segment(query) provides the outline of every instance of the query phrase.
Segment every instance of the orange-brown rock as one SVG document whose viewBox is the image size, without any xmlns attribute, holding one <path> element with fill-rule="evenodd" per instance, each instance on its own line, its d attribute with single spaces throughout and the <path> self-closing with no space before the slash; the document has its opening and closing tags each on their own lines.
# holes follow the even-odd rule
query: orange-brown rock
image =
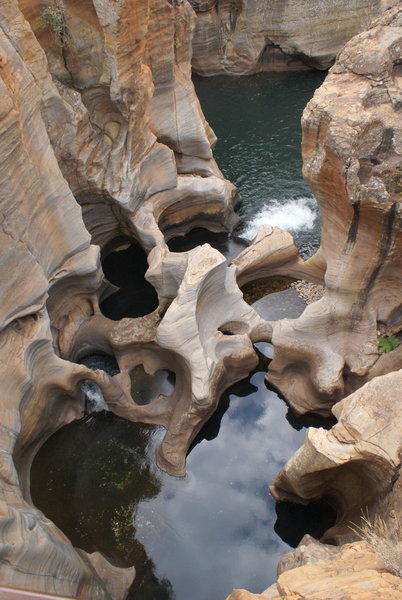
<svg viewBox="0 0 402 600">
<path fill-rule="evenodd" d="M 90 599 L 119 600 L 125 597 L 135 569 L 118 569 L 101 557 L 76 550 L 69 541 L 30 501 L 29 470 L 34 455 L 46 438 L 59 427 L 84 413 L 79 387 L 84 378 L 95 380 L 120 401 L 120 413 L 125 405 L 124 385 L 110 383 L 110 378 L 73 362 L 79 330 L 99 321 L 99 328 L 92 327 L 93 338 L 84 342 L 87 351 L 109 341 L 106 334 L 115 324 L 100 315 L 98 300 L 104 286 L 97 242 L 103 246 L 117 235 L 139 238 L 134 216 L 149 198 L 157 213 L 154 236 L 145 248 L 166 247 L 157 219 L 164 218 L 171 230 L 184 224 L 171 216 L 177 212 L 181 221 L 211 218 L 203 207 L 203 196 L 211 198 L 216 227 L 228 228 L 233 216 L 234 187 L 222 177 L 211 156 L 213 135 L 202 114 L 191 83 L 189 62 L 193 13 L 186 2 L 127 0 L 118 3 L 66 1 L 53 4 L 63 17 L 62 34 L 41 22 L 43 3 L 35 0 L 0 0 L 0 102 L 1 306 L 0 317 L 1 395 L 0 445 L 3 457 L 0 470 L 0 582 L 14 588 Z M 256 361 L 247 336 L 240 342 L 233 337 L 226 350 L 219 344 L 218 358 L 244 347 L 246 371 Z M 181 208 L 175 195 L 166 192 L 177 189 L 184 203 L 191 197 L 190 208 Z M 174 296 L 185 274 L 185 268 L 174 275 Z M 171 409 L 165 406 L 164 423 L 168 425 Z M 135 365 L 127 352 L 127 371 Z M 159 363 L 167 351 L 159 350 Z M 157 31 L 162 19 L 166 29 Z M 149 326 L 146 318 L 139 329 Z M 135 334 L 129 342 L 135 345 Z"/>
<path fill-rule="evenodd" d="M 387 334 L 400 331 L 397 287 L 400 283 L 400 238 L 397 230 L 401 141 L 400 118 L 401 9 L 389 11 L 383 21 L 345 47 L 327 82 L 305 112 L 304 152 L 307 176 L 323 209 L 324 229 L 320 253 L 305 263 L 299 259 L 289 235 L 268 230 L 229 269 L 221 254 L 207 246 L 180 255 L 169 251 L 166 240 L 199 224 L 218 230 L 231 228 L 236 189 L 222 176 L 211 155 L 214 136 L 202 114 L 190 80 L 191 34 L 195 17 L 188 3 L 181 0 L 59 1 L 53 5 L 62 21 L 61 29 L 44 23 L 40 0 L 0 0 L 0 201 L 1 205 L 0 418 L 0 539 L 2 555 L 0 579 L 13 587 L 93 600 L 123 600 L 135 570 L 118 570 L 101 557 L 75 549 L 66 537 L 31 503 L 29 481 L 31 460 L 44 440 L 62 425 L 82 415 L 84 403 L 79 389 L 84 378 L 97 382 L 112 410 L 127 418 L 162 424 L 168 430 L 158 453 L 158 465 L 176 475 L 184 474 L 186 450 L 203 423 L 210 417 L 224 388 L 245 376 L 256 363 L 251 341 L 271 338 L 276 350 L 269 377 L 280 387 L 298 412 L 314 410 L 328 414 L 331 404 L 371 378 L 365 389 L 374 390 L 383 379 L 372 378 L 398 368 L 399 349 L 380 357 L 376 340 L 378 326 Z M 98 300 L 110 290 L 102 275 L 99 256 L 120 245 L 122 239 L 139 242 L 149 255 L 147 277 L 159 293 L 159 307 L 148 316 L 114 322 L 101 315 Z M 287 270 L 313 281 L 326 280 L 325 298 L 311 305 L 297 322 L 266 323 L 244 301 L 235 279 L 251 279 L 261 270 Z M 380 489 L 388 493 L 389 508 L 395 505 L 397 496 L 389 481 L 397 472 L 396 416 L 388 428 L 394 434 L 375 450 L 371 441 L 381 436 L 364 420 L 350 432 L 348 421 L 333 431 L 344 437 L 331 445 L 340 448 L 356 463 L 363 447 L 367 460 L 361 477 L 352 478 L 362 503 L 365 481 L 377 480 L 369 499 L 376 506 Z M 149 406 L 137 406 L 131 395 L 130 374 L 140 364 L 151 374 L 158 368 L 172 368 L 178 380 L 171 397 L 160 396 Z M 75 363 L 92 350 L 115 351 L 121 372 L 113 377 Z M 279 583 L 287 597 L 304 594 L 302 581 L 294 585 L 283 572 Z M 380 587 L 394 582 L 380 571 Z M 347 489 L 337 493 L 348 502 Z"/>
<path fill-rule="evenodd" d="M 276 583 L 261 594 L 252 594 L 243 590 L 234 590 L 227 600 L 262 600 L 266 598 L 273 600 L 377 600 L 381 598 L 388 600 L 398 600 L 402 594 L 402 585 L 401 578 L 385 571 L 381 558 L 364 542 L 357 542 L 344 546 L 335 557 L 305 564 L 299 567 L 288 570 L 280 574 Z"/>
<path fill-rule="evenodd" d="M 272 341 L 275 347 L 275 355 L 268 373 L 269 380 L 279 388 L 298 413 L 316 411 L 328 415 L 333 404 L 375 375 L 389 372 L 401 367 L 401 345 L 386 356 L 382 355 L 378 343 L 378 335 L 387 336 L 401 331 L 402 248 L 400 195 L 401 191 L 402 133 L 400 113 L 402 88 L 399 77 L 402 48 L 401 5 L 390 10 L 366 32 L 355 37 L 344 47 L 329 75 L 305 109 L 302 122 L 304 174 L 319 204 L 323 222 L 320 248 L 315 258 L 324 264 L 325 295 L 320 301 L 310 304 L 297 321 L 281 321 L 274 327 Z"/>
<path fill-rule="evenodd" d="M 350 522 L 358 523 L 363 510 L 371 514 L 373 508 L 386 503 L 388 495 L 392 494 L 399 473 L 402 448 L 402 412 L 400 402 L 400 391 L 402 387 L 402 370 L 376 378 L 334 406 L 333 411 L 339 422 L 328 431 L 321 428 L 309 428 L 306 440 L 277 477 L 271 491 L 275 499 L 306 503 L 314 499 L 325 497 L 332 501 L 337 510 L 338 517 L 336 525 L 326 533 L 326 539 L 342 541 L 351 537 Z M 402 506 L 396 509 L 401 512 Z"/>
<path fill-rule="evenodd" d="M 232 74 L 247 74 L 267 70 L 285 70 L 306 68 L 306 64 L 321 69 L 328 68 L 333 62 L 337 53 L 348 40 L 367 27 L 371 20 L 389 7 L 397 4 L 397 0 L 343 0 L 335 3 L 330 0 L 308 3 L 297 0 L 284 0 L 280 2 L 273 0 L 189 0 L 197 14 L 197 19 L 193 45 L 193 67 L 196 72 L 203 75 Z"/>
</svg>

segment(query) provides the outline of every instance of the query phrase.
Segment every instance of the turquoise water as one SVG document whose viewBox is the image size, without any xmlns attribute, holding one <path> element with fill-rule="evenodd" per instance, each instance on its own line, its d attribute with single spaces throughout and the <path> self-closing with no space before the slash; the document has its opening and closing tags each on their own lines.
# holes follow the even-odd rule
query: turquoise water
<svg viewBox="0 0 402 600">
<path fill-rule="evenodd" d="M 242 200 L 239 212 L 243 220 L 238 233 L 249 240 L 256 234 L 259 224 L 271 224 L 290 230 L 294 235 L 303 256 L 310 255 L 318 248 L 320 233 L 320 221 L 316 204 L 302 177 L 301 142 L 301 131 L 300 120 L 304 107 L 324 78 L 322 73 L 306 71 L 293 73 L 265 73 L 247 77 L 218 77 L 208 78 L 194 77 L 195 85 L 204 113 L 219 139 L 213 154 L 225 176 L 239 188 Z"/>
</svg>

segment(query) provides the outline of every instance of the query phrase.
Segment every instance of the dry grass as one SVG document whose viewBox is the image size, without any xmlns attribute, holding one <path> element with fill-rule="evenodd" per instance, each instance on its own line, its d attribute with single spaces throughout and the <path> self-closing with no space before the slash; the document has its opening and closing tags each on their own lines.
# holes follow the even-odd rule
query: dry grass
<svg viewBox="0 0 402 600">
<path fill-rule="evenodd" d="M 368 515 L 362 514 L 361 525 L 354 525 L 350 528 L 363 540 L 366 541 L 381 559 L 387 571 L 402 578 L 402 523 L 396 516 L 394 526 L 390 527 L 382 518 L 377 515 L 371 520 Z"/>
</svg>

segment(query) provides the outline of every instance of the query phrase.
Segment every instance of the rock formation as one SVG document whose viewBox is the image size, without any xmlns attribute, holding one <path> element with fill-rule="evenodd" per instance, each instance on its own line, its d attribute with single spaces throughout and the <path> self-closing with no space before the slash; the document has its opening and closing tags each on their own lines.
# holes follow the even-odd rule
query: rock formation
<svg viewBox="0 0 402 600">
<path fill-rule="evenodd" d="M 1 310 L 0 315 L 1 393 L 0 538 L 1 548 L 0 579 L 13 587 L 86 599 L 123 600 L 135 571 L 117 569 L 100 556 L 79 551 L 31 502 L 29 484 L 31 462 L 39 447 L 56 429 L 83 414 L 82 381 L 89 379 L 99 386 L 110 408 L 124 418 L 163 425 L 167 433 L 157 453 L 158 466 L 175 475 L 185 474 L 185 454 L 198 431 L 213 412 L 224 389 L 246 376 L 258 361 L 251 343 L 272 340 L 276 351 L 267 377 L 281 390 L 297 412 L 329 413 L 332 405 L 360 387 L 334 409 L 340 421 L 331 433 L 313 430 L 295 468 L 291 462 L 277 480 L 274 493 L 304 502 L 314 495 L 332 495 L 344 520 L 366 501 L 378 512 L 378 494 L 388 493 L 387 512 L 396 504 L 397 432 L 384 443 L 372 422 L 359 420 L 363 407 L 371 419 L 379 413 L 378 394 L 400 366 L 400 348 L 380 356 L 376 331 L 386 336 L 401 331 L 399 299 L 401 238 L 398 232 L 401 140 L 401 7 L 388 11 L 382 20 L 346 45 L 324 86 L 319 90 L 305 111 L 303 148 L 306 176 L 320 204 L 324 223 L 321 248 L 315 256 L 303 263 L 289 234 L 270 227 L 260 232 L 253 244 L 228 266 L 222 254 L 206 245 L 181 254 L 169 251 L 166 241 L 197 226 L 229 231 L 234 222 L 235 187 L 222 176 L 212 156 L 213 134 L 203 116 L 190 79 L 191 38 L 195 15 L 185 0 L 123 0 L 119 2 L 55 0 L 46 9 L 40 0 L 0 0 L 0 94 Z M 134 242 L 147 251 L 149 267 L 145 276 L 158 293 L 158 308 L 146 316 L 113 321 L 102 315 L 98 304 L 114 290 L 104 277 L 99 259 Z M 325 297 L 309 306 L 297 321 L 265 322 L 244 300 L 238 285 L 271 274 L 291 275 L 325 285 Z M 167 368 L 177 375 L 173 393 L 141 406 L 132 398 L 132 372 L 141 365 L 149 375 Z M 77 363 L 88 354 L 101 351 L 114 356 L 121 372 L 112 375 Z M 391 405 L 382 425 L 392 431 L 397 424 L 396 404 Z M 323 484 L 311 470 L 312 462 L 329 475 Z M 235 28 L 242 17 L 233 2 L 229 8 Z M 348 473 L 350 488 L 340 489 L 339 471 Z M 364 467 L 357 477 L 352 464 L 360 461 L 364 452 Z M 304 594 L 284 583 L 285 594 Z M 350 505 L 353 489 L 361 494 Z M 300 485 L 303 475 L 313 489 Z"/>
<path fill-rule="evenodd" d="M 402 495 L 396 482 L 399 476 L 400 460 L 402 450 L 400 392 L 402 384 L 402 370 L 374 379 L 358 390 L 335 405 L 333 412 L 339 422 L 330 430 L 310 428 L 306 440 L 277 477 L 271 489 L 272 495 L 278 500 L 305 502 L 324 497 L 335 506 L 338 518 L 336 525 L 325 533 L 325 539 L 340 542 L 351 538 L 350 523 L 359 523 L 362 510 L 370 515 L 378 512 L 381 502 L 381 512 L 388 520 L 395 507 L 400 513 L 402 505 Z"/>
<path fill-rule="evenodd" d="M 270 366 L 268 377 L 281 391 L 298 413 L 313 411 L 329 414 L 332 405 L 373 377 L 400 368 L 402 345 L 387 354 L 381 354 L 377 338 L 397 333 L 402 329 L 401 314 L 401 273 L 400 262 L 402 239 L 400 227 L 401 157 L 400 81 L 399 77 L 402 37 L 400 8 L 390 10 L 365 33 L 358 35 L 346 45 L 324 83 L 307 106 L 302 119 L 304 174 L 319 204 L 323 222 L 320 250 L 306 265 L 305 280 L 317 281 L 317 265 L 323 269 L 326 294 L 320 301 L 309 305 L 297 322 L 286 320 L 274 325 L 272 341 L 275 347 L 275 356 Z"/>
<path fill-rule="evenodd" d="M 1 241 L 2 296 L 1 311 L 2 394 L 1 445 L 2 450 L 0 535 L 2 550 L 0 580 L 13 587 L 82 598 L 123 598 L 135 572 L 116 569 L 101 557 L 75 550 L 67 538 L 30 503 L 29 471 L 32 458 L 45 439 L 60 426 L 84 414 L 78 388 L 84 378 L 98 381 L 120 414 L 126 410 L 125 375 L 139 363 L 158 365 L 169 356 L 184 372 L 174 400 L 180 403 L 181 393 L 188 392 L 188 403 L 205 404 L 208 387 L 199 390 L 169 341 L 169 334 L 158 333 L 160 344 L 152 338 L 159 315 L 117 325 L 100 314 L 98 300 L 105 290 L 99 257 L 99 247 L 112 249 L 116 238 L 140 239 L 149 252 L 158 242 L 158 265 L 153 267 L 161 301 L 174 298 L 183 279 L 194 277 L 202 291 L 210 276 L 226 279 L 222 256 L 211 253 L 198 260 L 172 256 L 170 272 L 162 257 L 167 250 L 161 229 L 180 230 L 214 219 L 214 227 L 228 229 L 233 219 L 234 186 L 224 180 L 212 158 L 211 147 L 214 137 L 203 117 L 190 80 L 190 34 L 193 12 L 186 2 L 129 0 L 115 4 L 96 1 L 83 5 L 74 1 L 51 3 L 47 19 L 40 1 L 0 2 L 1 72 L 0 162 L 2 218 Z M 199 407 L 206 419 L 226 385 L 246 374 L 256 361 L 249 338 L 242 331 L 230 338 L 220 331 L 215 335 L 216 359 L 203 367 L 217 372 L 213 379 L 202 373 L 216 393 L 208 395 L 211 405 Z M 106 346 L 118 348 L 123 366 L 120 384 L 102 372 L 95 372 L 72 362 L 81 352 Z M 232 274 L 228 281 L 233 299 L 233 320 L 241 320 L 245 314 L 257 316 L 243 301 Z M 196 318 L 203 319 L 195 283 L 192 335 L 199 336 Z M 189 413 L 188 444 L 203 420 Z M 167 425 L 171 414 L 177 419 L 174 406 L 165 404 L 165 413 L 153 420 Z M 81 343 L 84 331 L 93 334 Z M 227 314 L 217 326 L 226 325 Z M 160 32 L 160 18 L 166 27 Z M 185 441 L 179 448 L 186 453 Z M 242 356 L 242 366 L 235 370 Z"/>
<path fill-rule="evenodd" d="M 325 497 L 337 510 L 337 523 L 325 534 L 324 539 L 339 544 L 356 538 L 352 523 L 361 527 L 362 511 L 372 523 L 379 516 L 391 532 L 402 519 L 402 500 L 400 470 L 402 445 L 400 396 L 401 384 L 401 345 L 383 354 L 378 342 L 401 332 L 401 235 L 400 226 L 401 162 L 401 107 L 400 64 L 402 60 L 402 8 L 400 4 L 346 45 L 324 83 L 307 106 L 302 119 L 304 174 L 320 205 L 323 223 L 320 251 L 303 264 L 285 234 L 271 229 L 261 230 L 252 244 L 234 260 L 239 283 L 252 280 L 262 272 L 265 276 L 288 273 L 315 282 L 323 281 L 326 290 L 322 299 L 309 305 L 298 320 L 283 320 L 273 324 L 272 342 L 275 350 L 267 378 L 279 388 L 296 412 L 333 412 L 339 422 L 330 430 L 311 428 L 305 442 L 276 478 L 270 491 L 276 500 L 304 503 Z M 400 594 L 400 579 L 385 573 L 386 565 L 380 562 L 380 573 L 375 573 L 357 564 L 367 551 L 361 544 L 351 544 L 340 551 L 357 563 L 352 572 L 333 557 L 326 563 L 297 568 L 279 576 L 277 584 L 259 596 L 236 590 L 230 599 L 269 597 L 304 598 L 378 598 L 379 589 L 384 597 L 397 598 Z"/>
<path fill-rule="evenodd" d="M 268 70 L 278 70 L 301 69 L 310 66 L 320 69 L 327 69 L 332 63 L 343 44 L 368 26 L 371 20 L 389 7 L 397 4 L 397 0 L 344 0 L 336 2 L 329 0 L 307 3 L 296 0 L 286 0 L 279 2 L 272 0 L 189 0 L 197 14 L 197 20 L 193 44 L 193 69 L 201 75 L 234 74 L 239 75 Z"/>
<path fill-rule="evenodd" d="M 295 559 L 290 558 L 285 570 L 281 569 L 277 582 L 261 594 L 253 594 L 243 590 L 234 590 L 226 600 L 264 600 L 268 598 L 272 600 L 318 600 L 376 600 L 380 597 L 389 600 L 398 600 L 402 592 L 402 585 L 400 577 L 384 571 L 384 566 L 379 556 L 364 542 L 348 544 L 339 549 L 321 546 L 316 543 L 303 539 L 300 548 L 304 552 L 304 556 L 300 556 L 299 550 L 292 554 L 296 555 Z"/>
</svg>

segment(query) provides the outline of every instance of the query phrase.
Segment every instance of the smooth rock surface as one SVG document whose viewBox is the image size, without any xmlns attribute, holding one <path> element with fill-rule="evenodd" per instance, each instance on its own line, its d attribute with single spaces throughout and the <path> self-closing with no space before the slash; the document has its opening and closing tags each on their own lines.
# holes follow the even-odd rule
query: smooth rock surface
<svg viewBox="0 0 402 600">
<path fill-rule="evenodd" d="M 342 0 L 335 2 L 331 0 L 323 0 L 319 2 L 303 2 L 299 0 L 283 0 L 279 2 L 274 0 L 189 0 L 197 14 L 197 18 L 193 43 L 193 67 L 196 72 L 202 75 L 232 74 L 241 75 L 267 70 L 278 70 L 301 69 L 311 66 L 321 69 L 327 69 L 333 62 L 336 55 L 345 43 L 355 35 L 367 28 L 371 20 L 389 7 L 397 4 L 397 0 Z"/>
<path fill-rule="evenodd" d="M 109 408 L 125 418 L 163 425 L 168 430 L 157 455 L 158 465 L 176 476 L 185 474 L 185 453 L 198 431 L 213 412 L 224 389 L 246 376 L 258 361 L 251 343 L 272 340 L 275 352 L 269 375 L 298 413 L 313 410 L 327 415 L 334 403 L 360 387 L 334 409 L 341 422 L 330 432 L 310 430 L 308 443 L 278 478 L 275 493 L 303 501 L 324 493 L 335 497 L 343 520 L 368 503 L 387 520 L 401 495 L 397 478 L 400 444 L 400 415 L 395 396 L 400 377 L 396 372 L 401 366 L 401 348 L 380 356 L 376 335 L 400 332 L 401 238 L 398 230 L 401 152 L 401 6 L 387 12 L 381 21 L 346 45 L 328 79 L 305 110 L 303 147 L 306 176 L 321 206 L 323 225 L 321 250 L 307 262 L 300 261 L 289 233 L 267 228 L 230 268 L 221 254 L 207 245 L 185 253 L 169 252 L 166 240 L 197 226 L 229 231 L 234 221 L 235 188 L 223 178 L 211 155 L 214 135 L 204 120 L 190 80 L 191 34 L 195 17 L 188 3 L 181 0 L 62 1 L 63 34 L 40 24 L 40 0 L 0 0 L 0 118 L 1 286 L 0 339 L 1 374 L 0 469 L 0 579 L 13 587 L 88 599 L 123 600 L 135 570 L 118 570 L 100 556 L 92 556 L 74 548 L 66 537 L 32 505 L 29 492 L 30 464 L 40 445 L 58 428 L 84 414 L 81 381 L 89 379 L 98 385 Z M 100 313 L 99 302 L 112 288 L 102 277 L 99 257 L 136 240 L 149 253 L 147 277 L 159 294 L 159 307 L 152 313 L 136 319 L 109 320 Z M 237 283 L 257 278 L 261 272 L 300 276 L 308 281 L 325 282 L 326 293 L 296 320 L 264 321 L 245 303 Z M 331 585 L 360 593 L 362 581 L 374 582 L 384 598 L 397 582 L 359 554 L 355 572 L 347 569 L 354 551 L 346 549 L 338 570 L 347 574 Z M 149 375 L 166 368 L 177 375 L 173 393 L 142 406 L 131 397 L 131 372 L 140 365 Z M 305 597 L 317 590 L 321 600 L 330 596 L 329 566 L 325 562 L 321 575 L 306 564 L 297 578 L 281 573 L 278 595 Z M 120 372 L 112 376 L 77 364 L 85 355 L 102 351 L 116 359 Z M 234 22 L 242 22 L 235 5 L 229 8 Z M 339 471 L 346 475 L 348 485 L 342 486 Z"/>
<path fill-rule="evenodd" d="M 212 197 L 214 216 L 219 215 L 221 227 L 227 229 L 233 217 L 234 187 L 222 177 L 212 158 L 211 145 L 215 139 L 203 116 L 191 83 L 189 63 L 193 14 L 188 4 L 131 0 L 113 4 L 99 0 L 82 4 L 73 0 L 59 3 L 65 23 L 64 38 L 41 23 L 42 2 L 34 0 L 0 2 L 0 74 L 1 286 L 0 339 L 1 367 L 1 413 L 0 434 L 3 459 L 0 476 L 0 538 L 3 559 L 0 566 L 0 580 L 15 588 L 82 598 L 118 600 L 125 598 L 135 569 L 117 570 L 106 559 L 75 550 L 69 541 L 30 501 L 29 481 L 31 460 L 40 446 L 57 428 L 83 415 L 84 407 L 79 389 L 82 380 L 91 379 L 119 400 L 124 413 L 125 387 L 104 374 L 71 362 L 82 331 L 90 330 L 93 336 L 78 346 L 82 352 L 111 346 L 106 331 L 119 348 L 119 335 L 113 323 L 100 315 L 98 303 L 104 289 L 99 247 L 120 236 L 136 239 L 135 211 L 149 198 L 180 216 L 170 227 L 203 218 L 203 196 Z M 160 316 L 140 320 L 141 336 L 135 332 L 126 344 L 133 347 L 138 339 L 152 342 Z M 180 208 L 176 196 L 162 196 L 179 184 L 182 202 L 191 198 L 190 208 Z M 157 244 L 166 247 L 155 219 L 155 239 L 145 245 L 148 251 Z M 138 364 L 129 353 L 120 359 L 128 372 Z M 246 372 L 255 363 L 248 337 Z M 200 160 L 205 167 L 203 185 L 185 185 L 199 181 Z M 175 275 L 174 296 L 187 268 Z M 167 426 L 169 412 L 166 408 L 161 419 Z M 165 364 L 162 349 L 156 363 Z M 160 32 L 161 16 L 167 26 Z M 176 153 L 182 156 L 176 167 Z"/>
<path fill-rule="evenodd" d="M 402 411 L 400 400 L 402 385 L 402 370 L 374 379 L 334 406 L 333 411 L 339 422 L 328 431 L 321 428 L 310 428 L 306 440 L 277 477 L 270 491 L 276 500 L 296 502 L 306 502 L 310 500 L 325 497 L 330 499 L 337 509 L 338 519 L 336 525 L 326 533 L 326 538 L 342 540 L 342 536 L 351 537 L 350 522 L 359 523 L 362 509 L 371 515 L 371 510 L 380 500 L 383 504 L 391 492 L 399 473 L 402 448 Z M 397 510 L 402 515 L 402 505 Z"/>
</svg>

